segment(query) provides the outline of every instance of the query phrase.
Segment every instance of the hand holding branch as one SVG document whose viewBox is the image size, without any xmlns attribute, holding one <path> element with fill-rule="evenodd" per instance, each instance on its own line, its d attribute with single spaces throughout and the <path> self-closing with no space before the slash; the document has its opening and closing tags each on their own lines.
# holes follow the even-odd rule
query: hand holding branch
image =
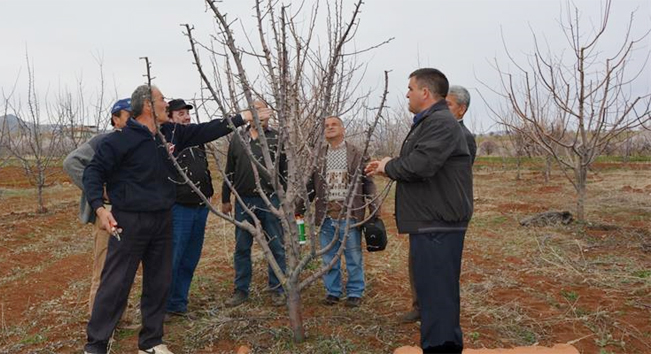
<svg viewBox="0 0 651 354">
<path fill-rule="evenodd" d="M 263 108 L 256 108 L 257 113 L 260 120 L 261 121 L 269 120 L 273 112 L 270 108 L 265 107 Z M 246 110 L 241 113 L 242 117 L 247 123 L 251 123 L 254 119 L 252 110 Z"/>
<path fill-rule="evenodd" d="M 386 176 L 385 167 L 388 162 L 393 158 L 389 157 L 385 157 L 383 158 L 384 159 L 371 161 L 365 168 L 365 173 L 369 176 L 379 175 L 387 177 Z"/>
</svg>

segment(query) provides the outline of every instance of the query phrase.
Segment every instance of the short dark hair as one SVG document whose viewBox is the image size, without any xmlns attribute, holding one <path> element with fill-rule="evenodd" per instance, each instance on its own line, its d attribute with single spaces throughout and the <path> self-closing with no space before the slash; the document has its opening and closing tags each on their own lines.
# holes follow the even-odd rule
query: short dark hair
<svg viewBox="0 0 651 354">
<path fill-rule="evenodd" d="M 120 111 L 113 113 L 111 116 L 110 122 L 113 127 L 115 126 L 115 123 L 114 118 L 120 118 L 120 115 L 122 111 L 121 109 Z"/>
<path fill-rule="evenodd" d="M 416 70 L 409 75 L 409 79 L 413 77 L 417 80 L 420 87 L 425 87 L 431 92 L 444 98 L 446 97 L 449 90 L 449 83 L 445 75 L 440 71 L 436 69 L 432 68 L 422 68 L 417 70 Z"/>
</svg>

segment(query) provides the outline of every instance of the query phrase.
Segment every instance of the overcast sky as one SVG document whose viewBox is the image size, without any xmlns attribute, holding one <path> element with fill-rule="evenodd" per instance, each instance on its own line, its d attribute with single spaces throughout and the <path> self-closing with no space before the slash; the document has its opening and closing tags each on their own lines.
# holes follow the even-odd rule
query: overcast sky
<svg viewBox="0 0 651 354">
<path fill-rule="evenodd" d="M 128 97 L 136 86 L 144 82 L 145 65 L 138 57 L 148 56 L 152 62 L 156 85 L 169 97 L 192 98 L 200 89 L 198 74 L 193 66 L 188 42 L 182 33 L 181 23 L 192 23 L 200 40 L 214 33 L 213 21 L 202 0 L 0 0 L 0 88 L 6 93 L 18 82 L 17 95 L 25 95 L 27 83 L 26 51 L 34 68 L 37 88 L 42 96 L 48 91 L 51 97 L 61 86 L 73 89 L 81 80 L 87 101 L 95 95 L 99 85 L 99 60 L 102 64 L 111 96 Z M 559 53 L 567 46 L 559 25 L 563 0 L 446 0 L 366 0 L 362 8 L 361 25 L 354 43 L 359 49 L 395 36 L 392 42 L 362 57 L 369 65 L 363 84 L 365 88 L 380 87 L 384 70 L 390 70 L 390 105 L 396 107 L 404 98 L 409 73 L 419 67 L 436 67 L 444 72 L 452 84 L 463 85 L 470 89 L 473 99 L 467 118 L 477 130 L 500 129 L 493 126 L 488 113 L 476 90 L 488 91 L 479 80 L 495 86 L 496 73 L 489 65 L 490 60 L 505 60 L 501 32 L 508 46 L 516 56 L 532 52 L 531 30 L 535 31 L 555 52 Z M 610 29 L 614 32 L 603 47 L 604 52 L 614 49 L 632 11 L 637 10 L 634 32 L 639 35 L 651 27 L 651 0 L 614 0 Z M 233 19 L 241 18 L 245 28 L 251 30 L 252 0 L 225 0 L 218 5 Z M 598 22 L 601 2 L 597 0 L 574 0 L 575 4 L 581 8 L 585 19 Z M 646 37 L 635 54 L 637 64 L 643 62 L 651 47 L 651 39 Z M 635 90 L 649 92 L 651 70 L 647 69 Z M 299 1 L 284 1 L 298 7 Z"/>
</svg>

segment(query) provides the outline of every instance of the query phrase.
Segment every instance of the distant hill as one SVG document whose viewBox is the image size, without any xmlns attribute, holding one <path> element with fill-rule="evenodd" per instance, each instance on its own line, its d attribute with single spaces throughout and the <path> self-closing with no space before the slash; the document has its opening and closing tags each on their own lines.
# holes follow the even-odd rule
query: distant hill
<svg viewBox="0 0 651 354">
<path fill-rule="evenodd" d="M 5 116 L 0 116 L 0 132 L 3 128 L 12 131 L 16 129 L 21 125 L 28 126 L 32 127 L 33 124 L 22 120 L 13 114 L 9 114 Z M 54 124 L 40 124 L 40 132 L 51 132 L 58 128 L 58 125 Z M 2 126 L 6 123 L 6 127 Z"/>
<path fill-rule="evenodd" d="M 0 116 L 0 130 L 4 128 L 7 129 L 12 130 L 19 126 L 19 125 L 22 121 L 17 117 L 14 115 L 10 114 L 5 116 Z"/>
</svg>

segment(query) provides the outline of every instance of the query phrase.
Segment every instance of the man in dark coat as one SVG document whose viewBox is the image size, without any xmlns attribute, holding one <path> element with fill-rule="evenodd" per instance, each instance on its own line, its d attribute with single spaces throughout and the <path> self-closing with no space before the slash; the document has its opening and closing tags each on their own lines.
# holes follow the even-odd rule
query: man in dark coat
<svg viewBox="0 0 651 354">
<path fill-rule="evenodd" d="M 457 120 L 461 126 L 465 139 L 467 143 L 472 163 L 474 164 L 477 148 L 474 136 L 464 124 L 463 118 L 468 109 L 470 102 L 470 94 L 463 86 L 451 86 L 448 93 L 446 100 L 450 112 Z M 413 277 L 413 271 L 412 256 L 410 253 L 409 258 L 409 275 L 412 298 L 412 309 L 406 313 L 400 316 L 399 321 L 403 323 L 410 323 L 420 320 L 420 312 Z"/>
<path fill-rule="evenodd" d="M 407 96 L 410 111 L 415 114 L 410 131 L 404 141 L 399 156 L 370 162 L 366 169 L 369 174 L 383 174 L 396 181 L 395 214 L 399 233 L 409 233 L 416 292 L 419 300 L 421 320 L 421 346 L 424 353 L 462 353 L 463 341 L 460 323 L 460 305 L 459 282 L 463 244 L 467 226 L 472 216 L 472 178 L 471 161 L 467 143 L 460 125 L 449 111 L 445 98 L 449 88 L 448 80 L 443 73 L 435 69 L 425 68 L 414 71 L 410 76 Z"/>
<path fill-rule="evenodd" d="M 465 88 L 461 86 L 454 85 L 450 87 L 446 100 L 450 111 L 460 124 L 464 133 L 464 136 L 467 142 L 473 165 L 475 160 L 477 147 L 474 136 L 470 130 L 465 126 L 463 118 L 469 107 L 470 101 L 470 94 Z"/>
<path fill-rule="evenodd" d="M 209 211 L 208 207 L 198 194 L 178 175 L 176 190 L 176 201 L 172 209 L 173 240 L 172 279 L 166 310 L 166 320 L 170 320 L 173 315 L 183 315 L 187 313 L 189 292 L 194 273 L 200 259 L 204 240 L 206 223 Z M 211 198 L 214 192 L 206 154 L 205 146 L 202 144 L 175 151 L 177 161 L 187 176 L 206 198 Z M 175 99 L 168 102 L 168 116 L 172 123 L 186 125 L 191 124 L 190 110 L 194 108 L 182 99 Z"/>
<path fill-rule="evenodd" d="M 123 129 L 112 133 L 102 141 L 93 159 L 84 171 L 83 182 L 88 201 L 103 228 L 115 236 L 110 239 L 105 264 L 90 320 L 87 327 L 87 342 L 84 353 L 107 353 L 108 343 L 126 303 L 138 266 L 142 261 L 143 279 L 141 302 L 142 326 L 138 340 L 139 354 L 172 354 L 162 341 L 165 305 L 171 280 L 172 256 L 172 220 L 171 209 L 176 199 L 175 180 L 177 173 L 168 154 L 168 150 L 180 149 L 208 142 L 230 133 L 233 128 L 253 119 L 249 111 L 231 118 L 232 125 L 226 120 L 216 120 L 201 124 L 180 125 L 169 122 L 166 110 L 168 106 L 159 88 L 141 85 L 133 93 L 131 99 L 133 117 Z M 109 211 L 104 206 L 104 184 L 113 208 Z M 157 133 L 159 128 L 168 143 L 164 145 Z M 266 110 L 259 112 L 260 117 L 271 114 Z"/>
</svg>

